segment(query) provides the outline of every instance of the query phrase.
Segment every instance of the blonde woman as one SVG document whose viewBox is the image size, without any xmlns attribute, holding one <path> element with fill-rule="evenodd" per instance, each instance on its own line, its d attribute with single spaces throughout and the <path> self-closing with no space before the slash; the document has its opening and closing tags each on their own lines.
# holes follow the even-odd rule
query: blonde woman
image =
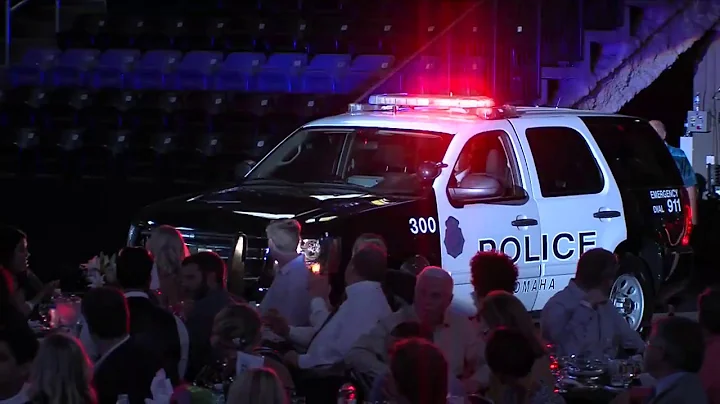
<svg viewBox="0 0 720 404">
<path fill-rule="evenodd" d="M 237 365 L 241 372 L 261 367 L 272 369 L 282 382 L 285 387 L 292 390 L 294 386 L 289 370 L 279 361 L 256 353 L 261 341 L 262 322 L 257 310 L 246 304 L 235 304 L 225 308 L 217 314 L 214 321 L 211 338 L 211 343 L 216 352 Z"/>
<path fill-rule="evenodd" d="M 534 385 L 543 390 L 550 389 L 551 392 L 555 381 L 550 369 L 550 359 L 543 342 L 531 316 L 518 298 L 506 291 L 492 291 L 486 296 L 478 313 L 478 317 L 480 324 L 480 329 L 484 338 L 488 337 L 492 331 L 500 328 L 511 329 L 519 331 L 529 343 L 535 360 L 530 377 Z M 504 388 L 498 379 L 492 377 L 488 397 L 497 403 L 504 393 Z"/>
<path fill-rule="evenodd" d="M 268 368 L 258 368 L 246 371 L 239 375 L 230 388 L 227 401 L 228 404 L 284 404 L 288 403 L 288 397 L 282 383 L 274 371 Z"/>
<path fill-rule="evenodd" d="M 31 404 L 97 404 L 96 393 L 91 385 L 92 371 L 92 366 L 79 341 L 71 336 L 60 333 L 55 333 L 45 338 L 41 344 L 31 370 L 29 395 Z"/>
<path fill-rule="evenodd" d="M 153 229 L 149 238 L 146 243 L 146 248 L 153 256 L 155 263 L 152 274 L 151 289 L 159 289 L 161 292 L 161 303 L 167 307 L 175 306 L 180 300 L 180 290 L 178 274 L 183 260 L 190 255 L 189 251 L 180 232 L 172 226 L 163 225 Z"/>
</svg>

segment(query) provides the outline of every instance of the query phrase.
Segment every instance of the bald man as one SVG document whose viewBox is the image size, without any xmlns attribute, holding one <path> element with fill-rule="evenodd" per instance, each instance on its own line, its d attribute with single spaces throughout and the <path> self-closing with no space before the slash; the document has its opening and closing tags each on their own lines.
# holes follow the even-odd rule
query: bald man
<svg viewBox="0 0 720 404">
<path fill-rule="evenodd" d="M 692 223 L 696 225 L 697 217 L 697 193 L 696 188 L 697 182 L 695 173 L 688 158 L 682 149 L 667 144 L 666 137 L 667 134 L 665 125 L 661 121 L 653 120 L 649 122 L 666 145 L 679 170 L 685 187 L 689 195 L 692 212 Z"/>
<path fill-rule="evenodd" d="M 488 385 L 489 371 L 484 359 L 484 344 L 476 324 L 468 318 L 449 309 L 453 296 L 453 280 L 449 273 L 441 268 L 430 266 L 421 271 L 417 278 L 414 304 L 403 308 L 380 321 L 370 333 L 360 338 L 345 358 L 345 363 L 353 370 L 370 379 L 374 379 L 386 373 L 388 368 L 388 356 L 387 347 L 393 329 L 399 324 L 409 322 L 419 322 L 430 340 L 436 344 L 444 354 L 448 362 L 449 374 L 462 382 L 464 389 L 469 395 Z"/>
</svg>

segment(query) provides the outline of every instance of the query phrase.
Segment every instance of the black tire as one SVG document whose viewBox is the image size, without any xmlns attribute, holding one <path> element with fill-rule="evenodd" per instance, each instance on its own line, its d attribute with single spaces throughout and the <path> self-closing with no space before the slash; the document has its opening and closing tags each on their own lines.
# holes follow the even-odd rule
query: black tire
<svg viewBox="0 0 720 404">
<path fill-rule="evenodd" d="M 642 333 L 642 331 L 650 326 L 654 312 L 655 298 L 655 292 L 648 267 L 644 260 L 637 256 L 630 253 L 624 253 L 620 258 L 618 272 L 612 289 L 610 298 L 612 304 L 624 307 L 618 307 L 630 324 L 632 328 Z M 622 305 L 614 297 L 616 288 L 637 288 L 639 285 L 642 302 L 633 301 L 639 299 L 625 299 Z M 628 315 L 631 310 L 638 310 L 638 303 L 641 303 L 642 311 L 642 315 L 638 321 L 634 323 L 628 320 Z M 637 296 L 637 290 L 632 296 Z M 632 282 L 636 282 L 634 286 Z"/>
</svg>

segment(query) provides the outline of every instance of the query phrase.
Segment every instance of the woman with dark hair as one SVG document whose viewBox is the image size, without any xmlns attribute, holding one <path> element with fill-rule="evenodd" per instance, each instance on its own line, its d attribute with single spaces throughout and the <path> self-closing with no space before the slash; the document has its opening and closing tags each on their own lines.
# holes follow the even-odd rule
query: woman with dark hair
<svg viewBox="0 0 720 404">
<path fill-rule="evenodd" d="M 36 275 L 28 269 L 28 261 L 29 255 L 26 234 L 18 229 L 10 226 L 0 226 L 0 271 L 4 272 L 5 276 L 9 276 L 12 282 L 10 290 L 13 291 L 11 298 L 15 303 L 18 310 L 27 317 L 41 301 L 50 296 L 58 285 L 57 281 L 44 285 Z"/>
</svg>

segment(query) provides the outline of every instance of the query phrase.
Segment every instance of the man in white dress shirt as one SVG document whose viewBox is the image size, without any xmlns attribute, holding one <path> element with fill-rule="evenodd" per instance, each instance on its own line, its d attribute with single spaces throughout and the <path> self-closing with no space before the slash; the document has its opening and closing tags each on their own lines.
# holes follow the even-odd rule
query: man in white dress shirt
<svg viewBox="0 0 720 404">
<path fill-rule="evenodd" d="M 453 279 L 443 268 L 428 266 L 418 275 L 414 304 L 400 310 L 381 320 L 371 332 L 361 337 L 346 356 L 345 361 L 347 365 L 356 371 L 373 379 L 387 372 L 389 360 L 387 350 L 393 329 L 399 324 L 407 322 L 419 322 L 436 346 L 443 352 L 448 362 L 450 375 L 463 383 L 466 392 L 475 392 L 489 383 L 489 371 L 484 359 L 484 344 L 476 324 L 467 317 L 448 309 L 453 297 Z"/>
<path fill-rule="evenodd" d="M 310 306 L 310 296 L 307 288 L 308 280 L 311 274 L 305 263 L 305 256 L 297 252 L 300 241 L 301 226 L 296 220 L 288 219 L 271 222 L 266 229 L 270 255 L 277 263 L 277 270 L 271 286 L 260 304 L 260 314 L 267 315 L 272 309 L 286 319 L 291 326 L 305 326 L 309 324 Z"/>
<path fill-rule="evenodd" d="M 296 342 L 304 342 L 308 348 L 306 354 L 299 354 L 293 350 L 284 355 L 285 364 L 294 368 L 308 369 L 341 363 L 349 350 L 361 336 L 369 332 L 379 320 L 392 313 L 382 289 L 382 283 L 387 266 L 387 257 L 384 251 L 375 246 L 367 245 L 353 256 L 345 272 L 346 290 L 347 299 L 334 312 L 329 310 L 326 299 L 318 296 L 313 298 L 312 303 L 316 311 L 325 311 L 329 313 L 321 326 L 317 328 L 311 327 L 277 327 L 276 323 L 273 330 L 281 335 L 288 336 Z"/>
</svg>

